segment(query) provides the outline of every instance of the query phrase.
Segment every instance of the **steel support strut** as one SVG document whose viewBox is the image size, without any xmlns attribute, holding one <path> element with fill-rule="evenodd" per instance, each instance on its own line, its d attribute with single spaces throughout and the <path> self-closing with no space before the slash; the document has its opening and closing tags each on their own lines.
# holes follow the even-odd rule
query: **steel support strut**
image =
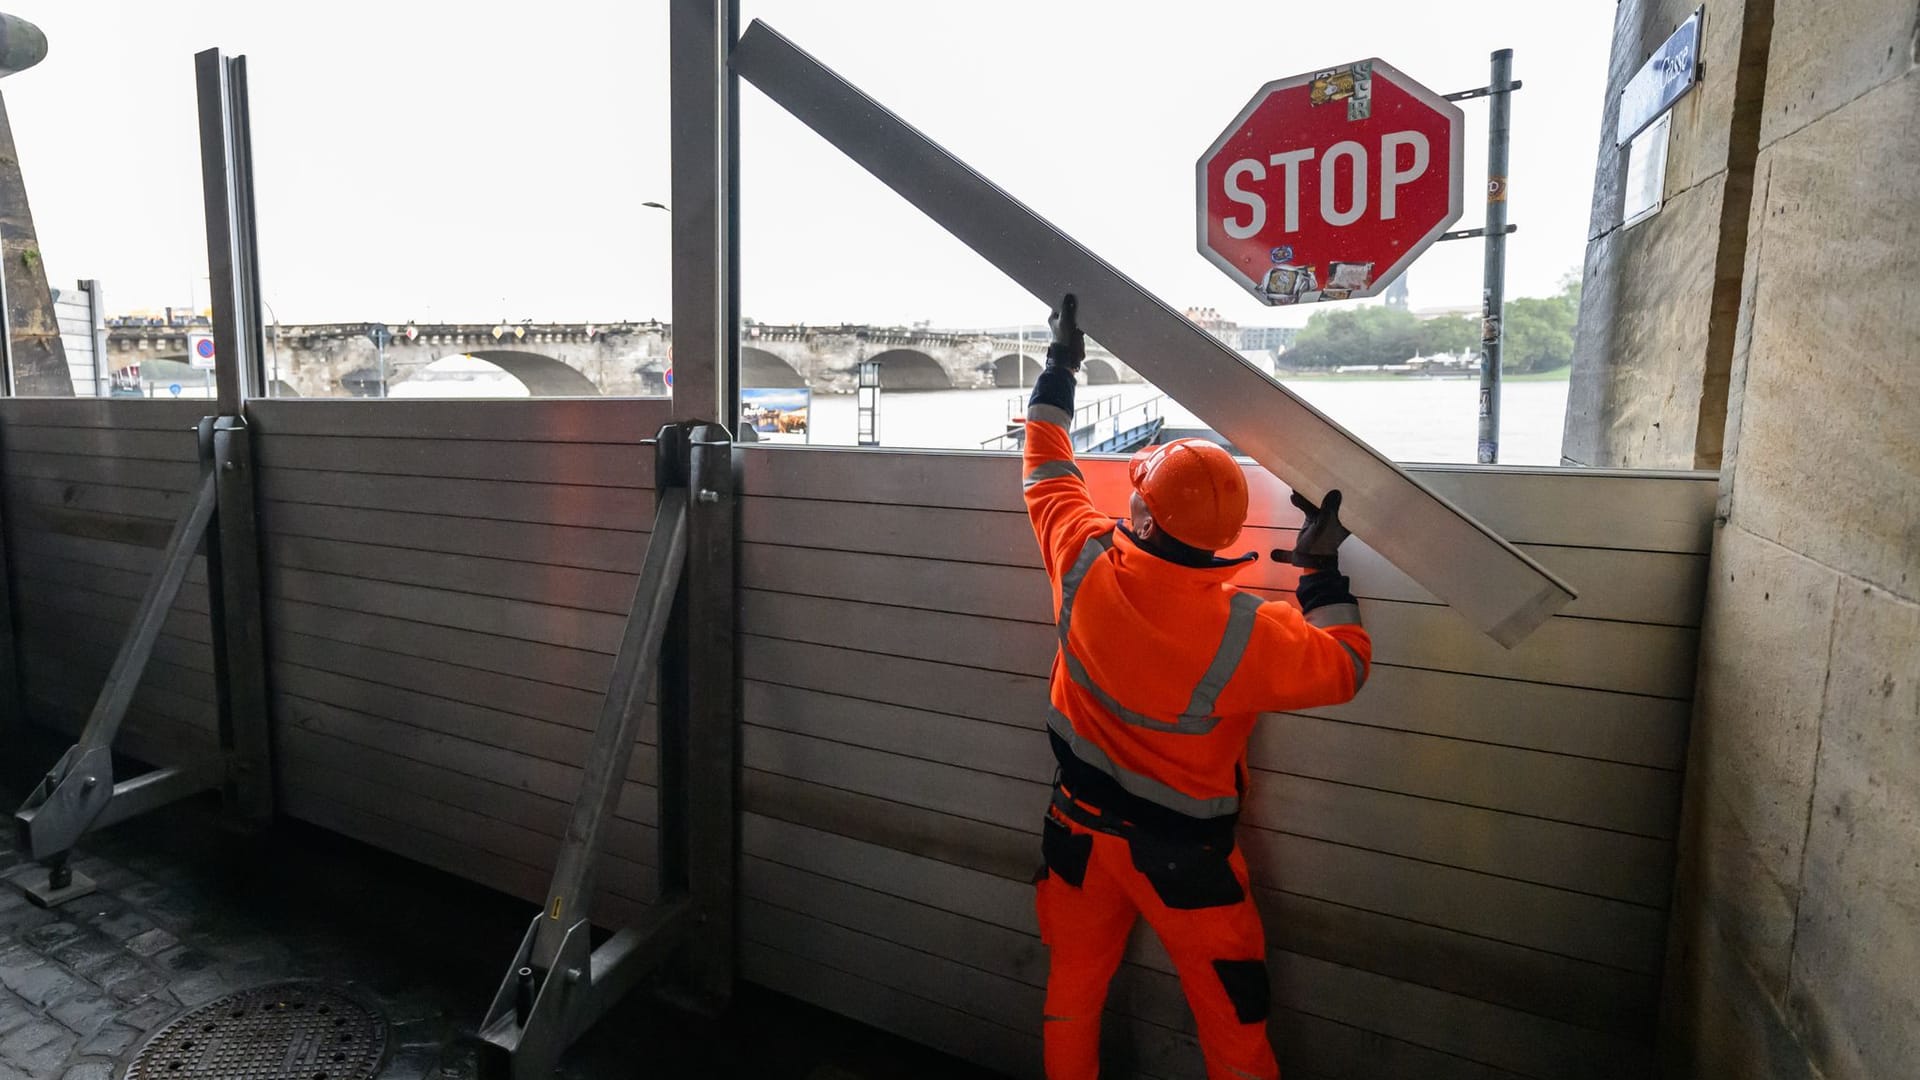
<svg viewBox="0 0 1920 1080">
<path fill-rule="evenodd" d="M 21 849 L 48 869 L 44 882 L 31 875 L 14 879 L 33 900 L 46 906 L 88 894 L 94 886 L 67 865 L 73 847 L 84 833 L 216 786 L 222 791 L 229 815 L 246 828 L 260 828 L 272 820 L 273 804 L 264 629 L 251 444 L 243 414 L 246 398 L 262 388 L 262 344 L 245 64 L 209 49 L 195 57 L 220 416 L 203 418 L 197 430 L 202 472 L 193 502 L 177 523 L 80 736 L 14 815 Z M 192 564 L 204 544 L 212 629 L 220 753 L 217 758 L 174 764 L 116 784 L 111 750 L 158 637 Z"/>
<path fill-rule="evenodd" d="M 681 976 L 698 1000 L 723 1002 L 733 980 L 734 771 L 733 613 L 735 507 L 731 442 L 719 426 L 684 424 L 667 425 L 655 440 L 657 509 L 637 588 L 550 886 L 480 1027 L 483 1075 L 520 1080 L 549 1077 L 565 1048 L 656 968 L 678 955 Z M 621 929 L 597 949 L 591 946 L 591 911 L 596 873 L 656 675 L 659 687 L 660 897 L 635 926 Z"/>
</svg>

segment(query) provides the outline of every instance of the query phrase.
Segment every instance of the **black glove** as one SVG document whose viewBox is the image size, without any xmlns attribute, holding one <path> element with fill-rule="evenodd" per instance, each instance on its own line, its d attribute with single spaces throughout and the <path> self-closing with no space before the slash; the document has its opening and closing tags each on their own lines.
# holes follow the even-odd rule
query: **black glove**
<svg viewBox="0 0 1920 1080">
<path fill-rule="evenodd" d="M 1060 309 L 1050 314 L 1049 325 L 1052 331 L 1052 340 L 1046 352 L 1048 366 L 1061 366 L 1075 372 L 1079 371 L 1085 358 L 1085 335 L 1077 326 L 1077 298 L 1070 293 L 1064 296 Z"/>
<path fill-rule="evenodd" d="M 1291 495 L 1291 503 L 1302 512 L 1305 518 L 1291 553 L 1275 548 L 1270 555 L 1274 560 L 1313 570 L 1336 570 L 1338 546 L 1351 534 L 1340 521 L 1338 514 L 1342 498 L 1341 492 L 1336 488 L 1328 493 L 1320 506 L 1316 506 L 1297 492 Z"/>
</svg>

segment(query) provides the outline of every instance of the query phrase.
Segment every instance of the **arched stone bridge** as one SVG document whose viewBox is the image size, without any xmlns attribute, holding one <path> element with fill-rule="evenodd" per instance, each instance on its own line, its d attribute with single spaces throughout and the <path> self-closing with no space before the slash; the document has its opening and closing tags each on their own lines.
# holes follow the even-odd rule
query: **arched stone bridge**
<svg viewBox="0 0 1920 1080">
<path fill-rule="evenodd" d="M 748 324 L 741 334 L 742 383 L 748 387 L 808 387 L 824 393 L 852 392 L 860 359 L 878 359 L 884 390 L 941 390 L 1030 385 L 1042 366 L 1045 341 L 1033 332 L 949 331 L 863 326 L 788 326 Z M 668 324 L 651 321 L 598 324 L 393 324 L 385 353 L 385 379 L 390 388 L 404 383 L 433 361 L 464 354 L 488 361 L 518 379 L 533 396 L 637 396 L 662 394 L 672 338 Z M 380 396 L 381 358 L 365 323 L 269 326 L 265 367 L 279 394 L 316 397 Z M 188 326 L 110 325 L 109 352 L 115 371 L 150 360 L 188 361 Z M 1141 381 L 1138 375 L 1103 348 L 1090 343 L 1084 378 L 1094 384 Z"/>
</svg>

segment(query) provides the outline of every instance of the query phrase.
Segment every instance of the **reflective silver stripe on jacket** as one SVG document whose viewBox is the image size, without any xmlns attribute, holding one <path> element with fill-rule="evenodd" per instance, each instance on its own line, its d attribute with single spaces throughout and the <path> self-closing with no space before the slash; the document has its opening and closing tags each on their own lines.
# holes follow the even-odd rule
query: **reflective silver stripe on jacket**
<svg viewBox="0 0 1920 1080">
<path fill-rule="evenodd" d="M 1238 812 L 1240 801 L 1237 795 L 1205 799 L 1192 797 L 1147 776 L 1125 769 L 1113 762 L 1101 748 L 1075 731 L 1069 718 L 1057 710 L 1050 708 L 1048 718 L 1049 729 L 1067 744 L 1076 758 L 1110 776 L 1126 791 L 1168 809 L 1196 818 L 1214 818 Z"/>
<path fill-rule="evenodd" d="M 1362 621 L 1358 605 L 1353 603 L 1339 603 L 1322 605 L 1304 613 L 1305 622 L 1322 629 L 1338 625 L 1361 625 Z"/>
<path fill-rule="evenodd" d="M 1039 483 L 1049 479 L 1071 476 L 1080 479 L 1084 482 L 1084 476 L 1073 461 L 1063 459 L 1040 463 L 1026 474 L 1023 484 L 1023 490 L 1029 490 Z"/>
<path fill-rule="evenodd" d="M 1045 404 L 1035 404 L 1029 406 L 1026 416 L 1027 420 L 1035 420 L 1053 424 L 1064 429 L 1070 428 L 1071 415 L 1066 411 L 1056 406 Z"/>
<path fill-rule="evenodd" d="M 1197 686 L 1181 719 L 1181 723 L 1211 717 L 1216 700 L 1231 678 L 1244 655 L 1254 630 L 1257 611 L 1264 602 L 1257 596 L 1246 593 L 1237 593 L 1232 597 L 1230 612 L 1216 655 Z"/>
<path fill-rule="evenodd" d="M 1338 642 L 1348 655 L 1354 669 L 1356 683 L 1355 687 L 1356 691 L 1366 682 L 1367 672 L 1367 667 L 1355 649 L 1345 641 Z"/>
</svg>

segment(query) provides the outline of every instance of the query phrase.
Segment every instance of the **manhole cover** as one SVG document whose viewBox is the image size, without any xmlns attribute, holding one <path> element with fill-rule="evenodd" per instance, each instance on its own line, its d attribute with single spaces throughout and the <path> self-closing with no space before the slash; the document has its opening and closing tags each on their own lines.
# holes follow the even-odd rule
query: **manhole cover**
<svg viewBox="0 0 1920 1080">
<path fill-rule="evenodd" d="M 386 1023 L 379 1014 L 342 990 L 319 983 L 290 981 L 231 994 L 177 1018 L 150 1039 L 129 1067 L 125 1080 L 370 1080 L 378 1070 L 385 1053 Z"/>
</svg>

